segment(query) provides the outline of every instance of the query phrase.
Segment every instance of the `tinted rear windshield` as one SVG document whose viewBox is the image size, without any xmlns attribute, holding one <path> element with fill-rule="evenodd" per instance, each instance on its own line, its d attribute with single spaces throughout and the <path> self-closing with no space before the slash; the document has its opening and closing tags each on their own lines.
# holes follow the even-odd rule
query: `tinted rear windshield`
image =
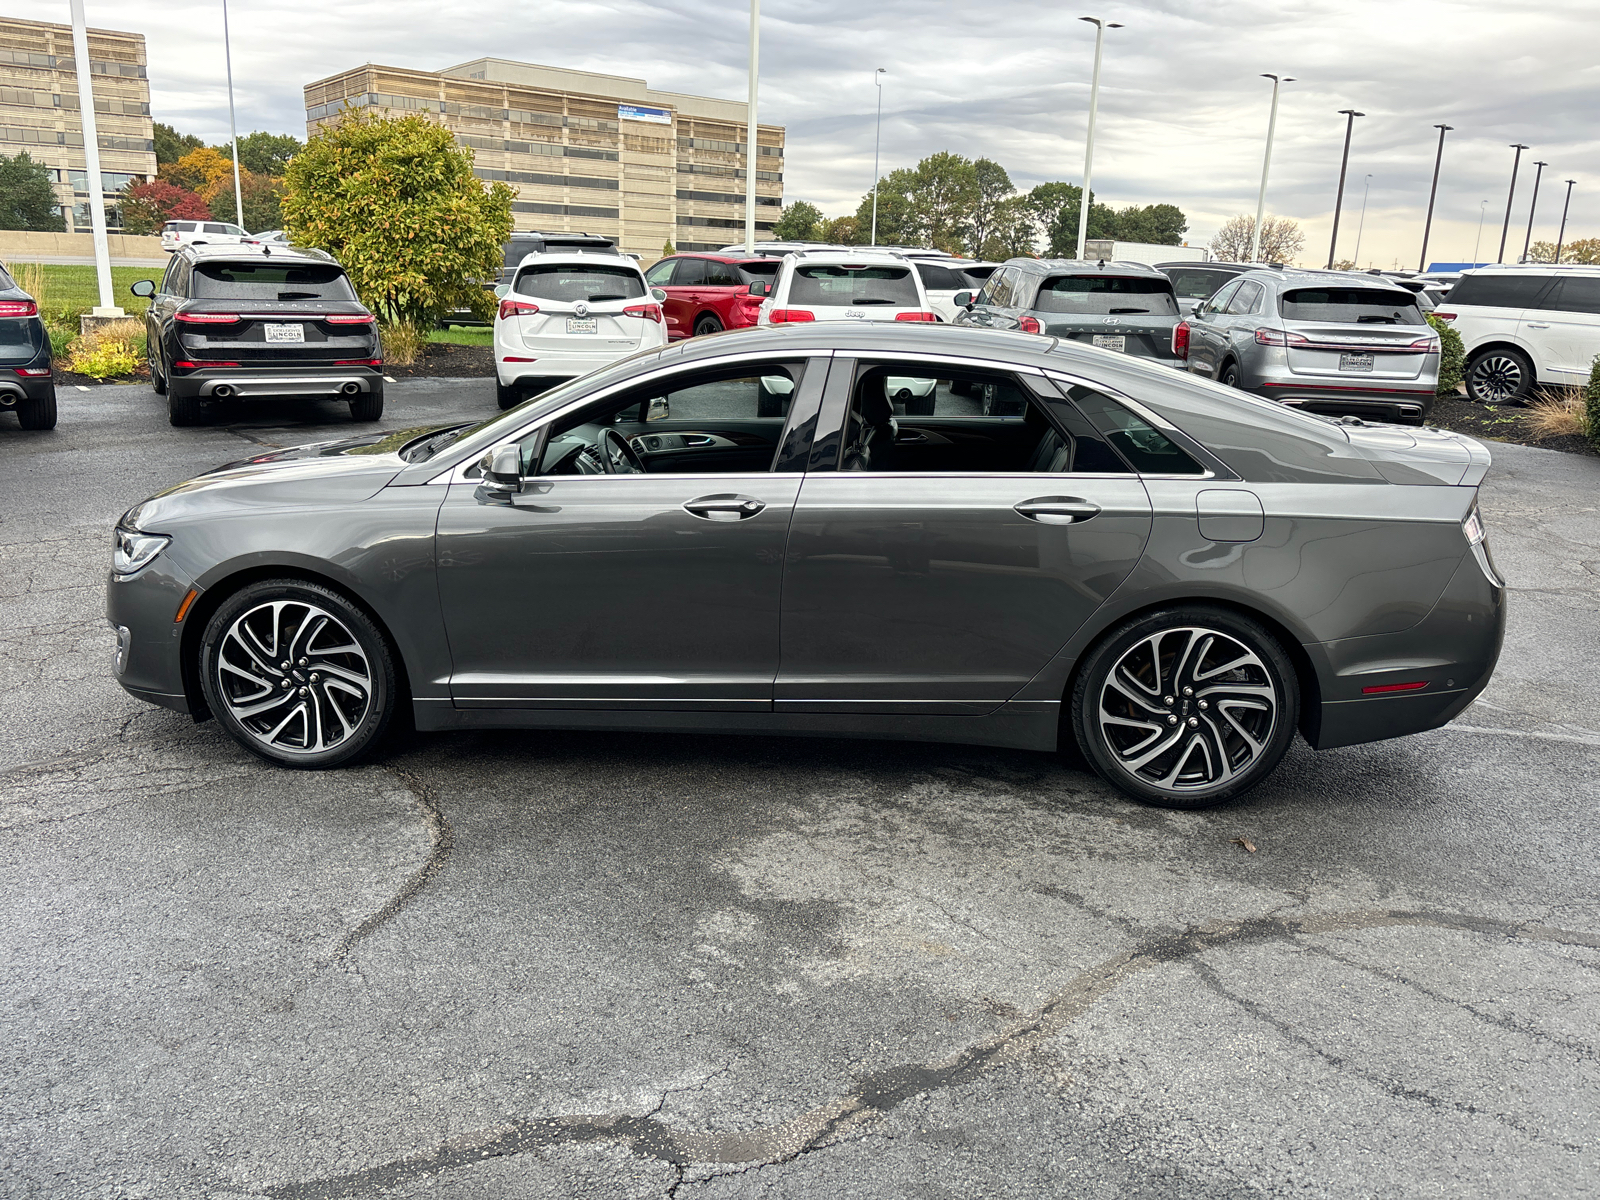
<svg viewBox="0 0 1600 1200">
<path fill-rule="evenodd" d="M 504 267 L 512 270 L 529 254 L 547 252 L 572 253 L 594 253 L 614 256 L 618 253 L 614 244 L 608 243 L 563 242 L 559 240 L 537 240 L 530 239 L 509 241 L 503 245 Z"/>
<path fill-rule="evenodd" d="M 193 232 L 197 227 L 195 222 L 172 221 L 165 224 L 164 229 L 168 231 L 179 232 Z"/>
<path fill-rule="evenodd" d="M 746 282 L 753 282 L 759 280 L 771 281 L 776 278 L 781 262 L 773 259 L 765 259 L 740 262 L 738 266 L 746 277 Z"/>
<path fill-rule="evenodd" d="M 1294 321 L 1375 324 L 1420 325 L 1425 323 L 1413 294 L 1407 291 L 1354 287 L 1319 287 L 1294 289 L 1284 293 L 1281 300 L 1281 313 L 1285 320 Z"/>
<path fill-rule="evenodd" d="M 1048 279 L 1042 284 L 1033 306 L 1036 311 L 1090 315 L 1137 314 L 1177 315 L 1178 311 L 1171 284 L 1164 276 L 1155 278 L 1110 276 L 1061 276 Z"/>
<path fill-rule="evenodd" d="M 275 300 L 283 301 L 314 300 L 352 301 L 358 299 L 341 267 L 325 264 L 287 264 L 203 262 L 194 267 L 194 295 L 206 299 Z"/>
<path fill-rule="evenodd" d="M 645 296 L 645 282 L 637 269 L 596 263 L 562 264 L 545 263 L 526 267 L 518 273 L 514 285 L 516 293 L 534 298 L 566 303 L 614 301 L 639 298 Z"/>
<path fill-rule="evenodd" d="M 1171 280 L 1176 294 L 1185 299 L 1207 299 L 1213 294 L 1226 282 L 1234 277 L 1233 273 L 1209 270 L 1178 268 L 1166 272 Z"/>
<path fill-rule="evenodd" d="M 917 308 L 921 302 L 909 267 L 887 266 L 848 267 L 841 265 L 798 266 L 790 287 L 789 302 L 799 305 L 836 306 L 889 306 Z"/>
</svg>

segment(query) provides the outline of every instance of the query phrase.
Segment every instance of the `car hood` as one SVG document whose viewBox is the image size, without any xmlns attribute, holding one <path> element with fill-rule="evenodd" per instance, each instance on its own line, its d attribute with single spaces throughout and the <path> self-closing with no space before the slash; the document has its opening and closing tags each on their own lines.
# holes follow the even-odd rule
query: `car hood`
<svg viewBox="0 0 1600 1200">
<path fill-rule="evenodd" d="M 1341 424 L 1339 426 L 1355 449 L 1371 461 L 1381 476 L 1390 482 L 1399 484 L 1473 486 L 1481 482 L 1491 462 L 1490 452 L 1482 443 L 1452 431 L 1431 427 Z"/>
<path fill-rule="evenodd" d="M 162 525 L 220 508 L 287 509 L 359 502 L 378 493 L 407 465 L 399 449 L 423 435 L 454 427 L 451 423 L 369 434 L 272 451 L 224 465 L 159 492 L 128 511 L 122 523 L 148 532 L 163 532 Z"/>
</svg>

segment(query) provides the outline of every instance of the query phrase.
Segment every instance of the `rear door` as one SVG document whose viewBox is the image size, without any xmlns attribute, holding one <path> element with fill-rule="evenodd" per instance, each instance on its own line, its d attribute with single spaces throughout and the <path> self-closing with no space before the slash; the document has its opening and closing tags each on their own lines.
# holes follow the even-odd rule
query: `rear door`
<svg viewBox="0 0 1600 1200">
<path fill-rule="evenodd" d="M 670 284 L 661 285 L 667 290 L 668 298 L 665 308 L 669 338 L 680 339 L 692 336 L 698 296 L 698 289 L 705 276 L 705 260 L 698 258 L 679 258 L 675 261 Z"/>
<path fill-rule="evenodd" d="M 1600 352 L 1600 275 L 1573 275 L 1561 276 L 1539 299 L 1537 308 L 1525 311 L 1521 324 L 1524 339 L 1535 348 L 1541 381 L 1580 386 L 1589 378 L 1592 363 Z"/>
</svg>

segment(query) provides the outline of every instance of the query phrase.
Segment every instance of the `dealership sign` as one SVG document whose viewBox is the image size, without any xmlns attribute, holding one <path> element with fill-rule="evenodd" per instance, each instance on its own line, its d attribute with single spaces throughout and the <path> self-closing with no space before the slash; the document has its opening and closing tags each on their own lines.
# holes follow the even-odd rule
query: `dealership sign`
<svg viewBox="0 0 1600 1200">
<path fill-rule="evenodd" d="M 672 124 L 672 114 L 671 110 L 626 104 L 618 104 L 617 113 L 619 120 L 629 120 L 668 125 Z"/>
</svg>

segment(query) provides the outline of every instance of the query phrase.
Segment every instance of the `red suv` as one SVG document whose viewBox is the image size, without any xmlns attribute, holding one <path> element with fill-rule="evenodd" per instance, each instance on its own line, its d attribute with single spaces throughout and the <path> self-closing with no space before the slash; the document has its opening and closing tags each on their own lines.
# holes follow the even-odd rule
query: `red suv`
<svg viewBox="0 0 1600 1200">
<path fill-rule="evenodd" d="M 673 341 L 733 328 L 753 326 L 763 298 L 749 294 L 749 286 L 753 281 L 774 282 L 781 261 L 773 258 L 746 258 L 712 254 L 683 254 L 660 260 L 645 273 L 651 287 L 664 289 L 667 296 L 664 306 L 668 337 Z"/>
</svg>

